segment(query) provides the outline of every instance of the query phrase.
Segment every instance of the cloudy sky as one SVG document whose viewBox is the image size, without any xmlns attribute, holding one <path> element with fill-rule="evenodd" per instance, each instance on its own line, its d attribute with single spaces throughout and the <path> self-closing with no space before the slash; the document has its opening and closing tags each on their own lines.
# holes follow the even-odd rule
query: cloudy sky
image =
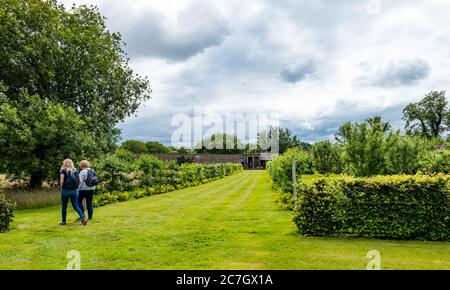
<svg viewBox="0 0 450 290">
<path fill-rule="evenodd" d="M 120 32 L 127 45 L 125 49 L 130 58 L 131 65 L 136 72 L 149 77 L 153 90 L 152 99 L 141 108 L 137 117 L 127 119 L 121 126 L 124 138 L 160 141 L 169 145 L 172 132 L 171 120 L 175 114 L 192 112 L 194 107 L 200 107 L 207 112 L 219 113 L 232 112 L 245 114 L 254 113 L 277 113 L 283 126 L 293 129 L 302 140 L 310 142 L 332 138 L 336 130 L 343 121 L 357 121 L 378 113 L 397 128 L 402 127 L 401 112 L 405 104 L 418 100 L 430 90 L 446 90 L 450 88 L 450 1 L 442 0 L 391 1 L 381 0 L 348 0 L 344 1 L 326 0 L 227 0 L 219 1 L 197 0 L 83 0 L 76 3 L 97 5 L 106 18 L 110 30 Z"/>
</svg>

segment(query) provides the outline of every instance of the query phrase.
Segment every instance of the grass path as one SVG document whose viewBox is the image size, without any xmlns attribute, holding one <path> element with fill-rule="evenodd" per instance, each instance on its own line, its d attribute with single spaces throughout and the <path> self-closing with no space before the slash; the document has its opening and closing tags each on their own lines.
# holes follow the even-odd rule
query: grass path
<svg viewBox="0 0 450 290">
<path fill-rule="evenodd" d="M 115 204 L 96 209 L 94 222 L 83 228 L 76 223 L 63 227 L 57 225 L 60 218 L 60 208 L 56 207 L 34 210 L 18 211 L 11 233 L 0 234 L 0 269 L 65 269 L 67 262 L 66 255 L 69 250 L 78 250 L 81 254 L 81 269 L 365 269 L 367 262 L 366 253 L 371 250 L 381 251 L 381 263 L 383 269 L 450 269 L 450 243 L 384 241 L 364 239 L 309 238 L 297 235 L 290 212 L 279 208 L 275 203 L 266 173 L 261 171 L 246 171 L 209 184 L 133 201 Z M 77 218 L 70 210 L 68 221 Z"/>
</svg>

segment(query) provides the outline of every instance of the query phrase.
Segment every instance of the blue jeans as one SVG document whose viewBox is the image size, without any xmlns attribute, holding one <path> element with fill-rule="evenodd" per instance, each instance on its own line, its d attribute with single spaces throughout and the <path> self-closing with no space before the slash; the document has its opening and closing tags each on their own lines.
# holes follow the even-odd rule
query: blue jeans
<svg viewBox="0 0 450 290">
<path fill-rule="evenodd" d="M 63 189 L 61 190 L 62 210 L 62 222 L 66 224 L 67 207 L 69 199 L 70 199 L 73 208 L 78 214 L 81 219 L 84 219 L 85 217 L 78 205 L 78 190 L 76 189 L 70 190 L 72 189 Z"/>
<path fill-rule="evenodd" d="M 78 202 L 78 206 L 84 214 L 84 207 L 82 203 L 83 199 L 86 199 L 86 203 L 88 214 L 88 218 L 91 219 L 92 219 L 93 215 L 93 202 L 94 190 L 81 190 L 79 191 Z"/>
</svg>

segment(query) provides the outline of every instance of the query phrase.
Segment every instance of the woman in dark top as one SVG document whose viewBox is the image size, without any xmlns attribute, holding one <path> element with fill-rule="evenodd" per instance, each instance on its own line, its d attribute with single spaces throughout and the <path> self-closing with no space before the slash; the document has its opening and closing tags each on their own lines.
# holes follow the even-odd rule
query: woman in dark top
<svg viewBox="0 0 450 290">
<path fill-rule="evenodd" d="M 61 194 L 62 204 L 62 221 L 59 225 L 65 225 L 66 223 L 67 207 L 69 199 L 70 199 L 72 206 L 79 216 L 82 221 L 81 225 L 86 225 L 88 221 L 85 217 L 81 209 L 79 208 L 78 203 L 79 174 L 77 170 L 74 166 L 73 161 L 69 159 L 65 159 L 63 163 L 60 173 Z"/>
</svg>

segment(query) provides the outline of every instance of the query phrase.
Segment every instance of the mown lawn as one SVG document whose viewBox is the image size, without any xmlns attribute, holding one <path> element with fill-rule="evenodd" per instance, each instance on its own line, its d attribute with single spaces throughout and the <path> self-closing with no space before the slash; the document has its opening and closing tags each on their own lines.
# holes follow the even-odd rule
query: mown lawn
<svg viewBox="0 0 450 290">
<path fill-rule="evenodd" d="M 323 238 L 300 237 L 292 221 L 292 213 L 279 208 L 275 202 L 275 195 L 271 192 L 268 177 L 264 171 L 247 171 L 209 184 L 96 209 L 94 222 L 83 228 L 75 222 L 64 227 L 58 226 L 60 219 L 60 208 L 56 207 L 35 210 L 17 211 L 12 231 L 0 235 L 0 269 L 65 269 L 68 260 L 66 256 L 69 250 L 81 252 L 81 269 L 365 269 L 368 262 L 366 255 L 369 250 L 378 250 L 381 254 L 381 268 L 386 269 L 450 269 L 450 243 L 385 241 L 365 239 Z M 68 220 L 75 220 L 76 216 L 71 211 Z"/>
</svg>

